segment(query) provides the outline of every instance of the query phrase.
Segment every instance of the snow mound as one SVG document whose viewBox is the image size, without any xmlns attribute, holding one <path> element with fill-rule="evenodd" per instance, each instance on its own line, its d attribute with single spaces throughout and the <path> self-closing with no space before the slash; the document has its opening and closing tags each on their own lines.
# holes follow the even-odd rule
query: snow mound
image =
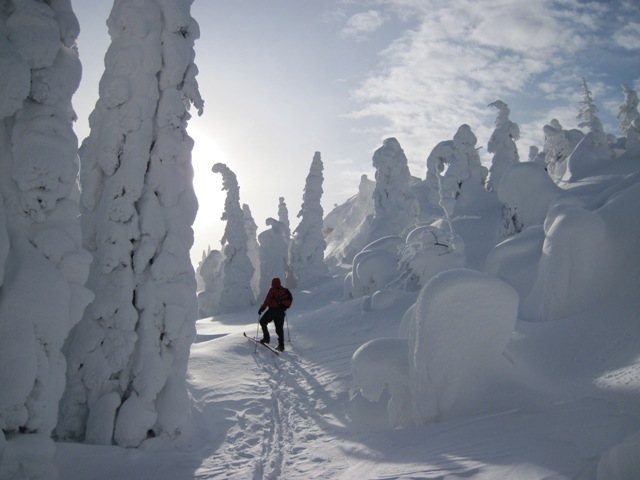
<svg viewBox="0 0 640 480">
<path fill-rule="evenodd" d="M 474 394 L 468 386 L 488 376 L 496 367 L 515 327 L 518 307 L 518 294 L 512 287 L 500 280 L 472 270 L 458 269 L 445 272 L 432 279 L 420 292 L 408 324 L 409 334 L 409 374 L 414 422 L 419 424 L 448 418 L 459 398 L 467 397 L 464 401 L 470 404 L 468 396 Z"/>
<path fill-rule="evenodd" d="M 387 399 L 386 406 L 388 415 L 389 425 L 393 427 L 411 424 L 408 353 L 408 343 L 406 339 L 392 338 L 380 338 L 368 342 L 361 346 L 354 354 L 351 361 L 351 369 L 354 385 L 352 397 L 352 402 L 356 403 L 357 394 L 361 394 L 367 400 L 374 403 Z M 372 418 L 366 423 L 373 423 Z"/>
</svg>

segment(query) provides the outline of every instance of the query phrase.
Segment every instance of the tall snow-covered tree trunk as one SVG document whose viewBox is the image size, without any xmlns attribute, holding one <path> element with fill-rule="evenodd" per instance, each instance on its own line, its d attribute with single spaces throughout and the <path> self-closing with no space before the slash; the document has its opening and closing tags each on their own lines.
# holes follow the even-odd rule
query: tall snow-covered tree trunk
<svg viewBox="0 0 640 480">
<path fill-rule="evenodd" d="M 219 296 L 218 304 L 213 313 L 223 313 L 250 306 L 255 303 L 255 298 L 251 284 L 254 273 L 254 268 L 250 259 L 248 249 L 248 239 L 243 211 L 240 205 L 239 187 L 235 173 L 222 163 L 218 163 L 213 166 L 212 171 L 221 174 L 223 179 L 223 190 L 227 191 L 225 202 L 225 208 L 221 219 L 226 222 L 225 232 L 221 241 L 222 247 L 222 259 L 221 273 L 222 289 Z"/>
<path fill-rule="evenodd" d="M 292 288 L 327 275 L 328 269 L 324 261 L 324 255 L 326 244 L 323 233 L 323 209 L 321 203 L 323 191 L 323 165 L 320 152 L 315 152 L 306 181 L 301 209 L 297 216 L 301 220 L 294 232 L 289 252 L 289 271 L 287 277 L 287 284 Z"/>
<path fill-rule="evenodd" d="M 510 110 L 507 104 L 499 100 L 488 105 L 498 110 L 498 114 L 495 123 L 496 127 L 488 143 L 488 152 L 493 153 L 492 164 L 489 170 L 489 178 L 487 182 L 487 189 L 491 191 L 497 189 L 500 181 L 504 172 L 517 163 L 519 159 L 517 148 L 515 141 L 519 139 L 520 134 L 518 125 L 513 122 L 509 119 Z"/>
<path fill-rule="evenodd" d="M 58 404 L 65 386 L 65 360 L 60 350 L 70 330 L 79 320 L 92 295 L 84 286 L 88 276 L 91 257 L 82 247 L 77 204 L 70 199 L 77 175 L 77 139 L 70 125 L 74 116 L 70 101 L 80 81 L 81 67 L 74 44 L 80 29 L 69 2 L 5 1 L 0 2 L 0 354 L 0 479 L 57 479 L 52 461 L 55 448 L 50 435 L 56 424 Z"/>
<path fill-rule="evenodd" d="M 186 386 L 186 370 L 190 347 L 195 335 L 197 308 L 195 276 L 188 252 L 193 242 L 192 225 L 198 208 L 192 184 L 191 152 L 193 143 L 186 130 L 191 103 L 201 112 L 203 104 L 198 91 L 193 47 L 200 30 L 190 14 L 191 0 L 116 0 L 107 23 L 112 41 L 105 58 L 105 72 L 100 83 L 100 97 L 90 118 L 91 133 L 81 148 L 81 217 L 85 247 L 94 254 L 89 284 L 97 296 L 67 341 L 69 383 L 61 407 L 58 436 L 96 443 L 135 447 L 151 436 L 177 437 L 190 426 L 189 401 Z"/>
</svg>

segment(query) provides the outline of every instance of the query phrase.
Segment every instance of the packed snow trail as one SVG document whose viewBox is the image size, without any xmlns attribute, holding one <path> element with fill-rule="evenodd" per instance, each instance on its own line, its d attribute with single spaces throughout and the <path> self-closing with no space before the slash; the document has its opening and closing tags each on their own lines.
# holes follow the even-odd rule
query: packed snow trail
<svg viewBox="0 0 640 480">
<path fill-rule="evenodd" d="M 210 407 L 215 410 L 225 409 L 227 424 L 212 428 L 228 427 L 223 438 L 206 438 L 212 435 L 204 430 L 204 425 L 211 424 L 209 419 L 195 420 L 195 425 L 202 425 L 203 430 L 195 433 L 208 448 L 202 450 L 204 459 L 196 478 L 265 479 L 290 478 L 336 478 L 347 465 L 335 461 L 328 443 L 334 439 L 343 422 L 330 413 L 330 406 L 341 400 L 323 384 L 324 377 L 318 378 L 313 374 L 319 368 L 296 354 L 292 343 L 287 343 L 285 352 L 278 357 L 262 348 L 255 349 L 255 344 L 238 335 L 225 339 L 226 347 L 232 342 L 233 349 L 224 355 L 230 365 L 235 369 L 227 374 L 226 379 L 216 379 L 214 388 L 209 385 L 200 390 L 197 379 L 192 379 L 192 392 L 198 405 L 206 397 Z M 191 358 L 195 362 L 210 362 L 210 346 L 196 344 Z M 322 448 L 311 448 L 319 443 L 326 445 Z M 220 413 L 206 413 L 218 417 Z M 211 390 L 217 392 L 210 397 Z M 193 412 L 198 415 L 206 412 Z"/>
</svg>

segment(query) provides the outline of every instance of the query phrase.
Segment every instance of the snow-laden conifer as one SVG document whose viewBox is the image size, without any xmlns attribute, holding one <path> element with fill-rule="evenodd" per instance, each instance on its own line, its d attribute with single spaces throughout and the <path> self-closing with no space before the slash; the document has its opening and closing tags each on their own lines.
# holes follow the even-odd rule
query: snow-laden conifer
<svg viewBox="0 0 640 480">
<path fill-rule="evenodd" d="M 81 67 L 74 44 L 80 29 L 69 2 L 5 1 L 0 9 L 0 177 L 0 479 L 44 479 L 58 478 L 52 463 L 55 447 L 50 435 L 56 424 L 58 404 L 65 386 L 65 360 L 61 351 L 71 328 L 79 321 L 92 295 L 84 286 L 88 276 L 91 257 L 82 247 L 78 205 L 70 199 L 78 172 L 77 140 L 71 125 L 74 115 L 70 99 L 80 83 Z"/>
<path fill-rule="evenodd" d="M 284 197 L 279 197 L 278 214 L 278 221 L 284 225 L 285 231 L 285 235 L 289 244 L 290 244 L 291 234 L 289 215 L 287 206 Z"/>
<path fill-rule="evenodd" d="M 488 143 L 488 152 L 493 154 L 492 162 L 489 172 L 489 177 L 487 183 L 487 190 L 495 190 L 498 186 L 504 172 L 519 161 L 518 151 L 515 141 L 519 139 L 520 134 L 518 125 L 509 119 L 510 110 L 507 104 L 500 100 L 498 100 L 488 105 L 498 111 L 497 117 L 495 123 L 496 127 Z"/>
<path fill-rule="evenodd" d="M 383 142 L 383 146 L 375 151 L 372 159 L 373 165 L 376 170 L 375 177 L 376 182 L 373 194 L 374 210 L 370 240 L 372 241 L 388 235 L 400 235 L 406 227 L 415 223 L 419 214 L 419 204 L 410 188 L 412 181 L 408 166 L 408 161 L 397 139 L 389 138 Z"/>
<path fill-rule="evenodd" d="M 258 237 L 260 258 L 260 278 L 259 299 L 263 299 L 266 295 L 271 285 L 272 278 L 276 277 L 281 279 L 285 279 L 288 268 L 288 251 L 289 245 L 286 226 L 281 222 L 272 218 L 267 218 L 266 223 L 270 228 L 260 233 Z"/>
<path fill-rule="evenodd" d="M 242 205 L 245 229 L 247 236 L 247 249 L 249 258 L 254 269 L 253 275 L 251 279 L 251 286 L 253 294 L 253 298 L 255 299 L 259 296 L 260 274 L 260 261 L 259 246 L 257 238 L 257 232 L 258 228 L 252 215 L 250 208 L 246 203 Z"/>
<path fill-rule="evenodd" d="M 225 231 L 221 240 L 223 261 L 221 271 L 222 290 L 220 291 L 218 304 L 214 311 L 216 313 L 227 312 L 246 307 L 254 303 L 255 299 L 251 286 L 251 282 L 254 272 L 254 268 L 249 257 L 247 232 L 245 228 L 244 213 L 240 205 L 239 185 L 235 173 L 223 163 L 216 163 L 211 170 L 222 175 L 223 183 L 223 189 L 227 192 L 224 209 L 221 220 L 226 221 Z"/>
<path fill-rule="evenodd" d="M 199 318 L 209 317 L 213 315 L 219 303 L 220 293 L 222 290 L 222 278 L 221 274 L 223 261 L 222 253 L 218 250 L 209 250 L 197 269 L 202 280 L 202 287 L 198 292 Z"/>
<path fill-rule="evenodd" d="M 326 247 L 326 243 L 323 233 L 323 209 L 321 203 L 323 191 L 323 165 L 320 152 L 315 152 L 305 184 L 301 209 L 297 216 L 301 220 L 294 232 L 289 253 L 289 265 L 290 269 L 287 276 L 287 282 L 290 287 L 295 287 L 318 278 L 326 276 L 328 272 L 324 259 L 324 254 Z"/>
<path fill-rule="evenodd" d="M 624 95 L 624 102 L 620 105 L 617 117 L 619 121 L 619 127 L 621 131 L 626 138 L 626 148 L 628 150 L 640 144 L 640 114 L 638 110 L 639 101 L 638 96 L 636 91 L 632 89 L 626 84 L 622 84 Z"/>
<path fill-rule="evenodd" d="M 601 122 L 597 115 L 598 109 L 593 99 L 592 93 L 589 88 L 585 79 L 583 79 L 580 87 L 583 98 L 580 102 L 582 106 L 577 116 L 581 121 L 579 127 L 588 129 L 588 133 L 585 136 L 575 148 L 567 160 L 567 170 L 563 176 L 563 180 L 570 181 L 585 177 L 593 172 L 607 162 L 614 158 L 614 154 L 609 145 L 608 139 Z"/>
<path fill-rule="evenodd" d="M 67 346 L 69 383 L 61 407 L 58 436 L 95 443 L 137 446 L 150 437 L 162 436 L 174 439 L 190 427 L 189 402 L 185 380 L 190 345 L 194 339 L 197 308 L 195 277 L 189 254 L 193 239 L 192 225 L 198 208 L 192 185 L 191 138 L 185 133 L 191 104 L 201 113 L 203 106 L 195 79 L 194 42 L 199 35 L 199 27 L 190 14 L 190 0 L 116 0 L 107 22 L 112 41 L 105 57 L 105 71 L 100 82 L 100 97 L 90 118 L 91 133 L 81 148 L 81 203 L 83 238 L 86 248 L 94 254 L 89 284 L 97 296 L 70 337 Z"/>
<path fill-rule="evenodd" d="M 561 180 L 566 170 L 566 161 L 576 144 L 571 142 L 568 135 L 558 120 L 554 118 L 548 124 L 544 125 L 543 129 L 545 145 L 544 150 L 546 153 L 545 161 L 547 170 L 550 177 L 557 182 Z"/>
</svg>

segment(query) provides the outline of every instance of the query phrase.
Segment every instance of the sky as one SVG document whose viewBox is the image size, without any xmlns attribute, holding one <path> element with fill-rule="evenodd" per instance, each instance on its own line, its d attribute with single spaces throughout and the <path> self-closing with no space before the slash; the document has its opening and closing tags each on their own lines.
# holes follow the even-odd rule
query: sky
<svg viewBox="0 0 640 480">
<path fill-rule="evenodd" d="M 469 124 L 476 135 L 484 163 L 490 161 L 486 148 L 497 113 L 487 106 L 500 98 L 512 109 L 510 119 L 520 126 L 521 138 L 517 143 L 521 160 L 526 160 L 530 145 L 543 146 L 542 126 L 557 117 L 566 129 L 577 128 L 581 78 L 586 78 L 606 131 L 620 136 L 615 116 L 623 99 L 621 82 L 640 90 L 640 6 L 636 1 L 532 0 L 274 0 L 195 0 L 191 11 L 200 26 L 201 35 L 195 46 L 198 81 L 206 108 L 200 118 L 195 111 L 187 129 L 193 140 L 194 185 L 200 206 L 194 229 L 196 241 L 191 256 L 196 264 L 205 248 L 219 249 L 225 223 L 220 220 L 224 203 L 221 177 L 211 172 L 212 165 L 223 161 L 238 177 L 241 201 L 249 205 L 260 233 L 268 217 L 277 218 L 278 197 L 285 197 L 293 227 L 297 224 L 305 181 L 315 151 L 321 152 L 324 168 L 324 214 L 356 193 L 362 173 L 374 178 L 371 156 L 387 137 L 396 137 L 407 154 L 412 175 L 426 177 L 426 158 L 438 142 L 451 139 L 460 125 Z M 71 0 L 81 26 L 78 48 L 84 75 L 73 102 L 78 118 L 75 129 L 80 142 L 89 134 L 87 119 L 95 104 L 109 39 L 105 23 L 112 3 Z"/>
</svg>

